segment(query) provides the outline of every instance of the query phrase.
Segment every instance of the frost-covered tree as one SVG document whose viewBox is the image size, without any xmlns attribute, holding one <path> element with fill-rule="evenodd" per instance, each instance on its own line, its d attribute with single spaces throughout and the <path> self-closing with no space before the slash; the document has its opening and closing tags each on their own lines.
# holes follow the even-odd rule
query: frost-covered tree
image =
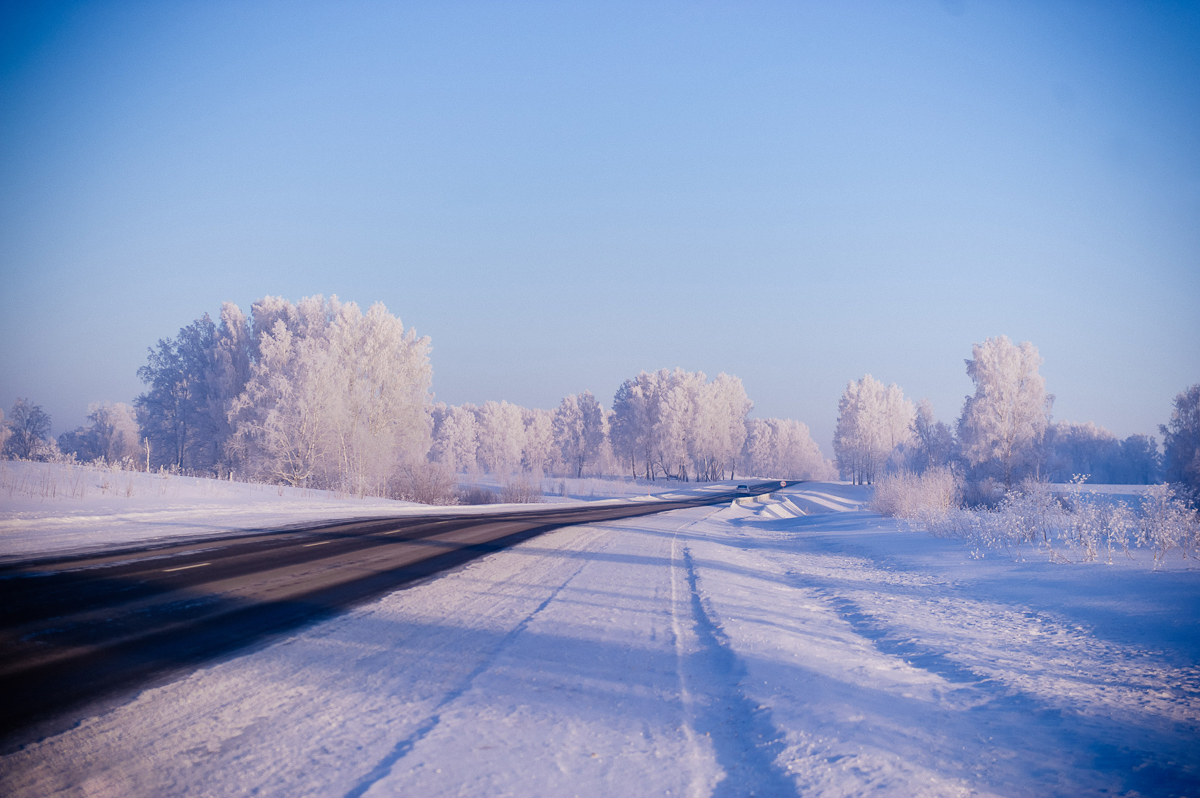
<svg viewBox="0 0 1200 798">
<path fill-rule="evenodd" d="M 478 409 L 476 416 L 478 428 L 478 443 L 477 456 L 480 466 L 487 472 L 506 476 L 519 471 L 525 442 L 525 431 L 521 407 L 506 401 L 488 401 Z"/>
<path fill-rule="evenodd" d="M 1175 397 L 1173 411 L 1168 423 L 1159 427 L 1164 439 L 1164 470 L 1166 480 L 1183 484 L 1200 495 L 1200 384 L 1195 384 Z"/>
<path fill-rule="evenodd" d="M 746 438 L 746 418 L 753 406 L 739 378 L 722 373 L 711 383 L 700 386 L 697 392 L 691 432 L 688 436 L 689 452 L 698 479 L 721 480 L 727 470 L 731 479 Z"/>
<path fill-rule="evenodd" d="M 1161 462 L 1155 438 L 1142 435 L 1133 435 L 1122 441 L 1106 429 L 1091 422 L 1080 424 L 1068 422 L 1057 422 L 1049 425 L 1043 438 L 1042 472 L 1053 482 L 1067 482 L 1078 476 L 1087 476 L 1090 483 L 1137 484 L 1150 484 L 1160 480 Z"/>
<path fill-rule="evenodd" d="M 637 477 L 639 462 L 643 465 L 645 478 L 651 478 L 650 415 L 649 399 L 651 375 L 643 371 L 636 378 L 627 380 L 618 388 L 614 400 L 610 434 L 614 456 L 623 464 L 627 464 L 633 476 Z"/>
<path fill-rule="evenodd" d="M 51 418 L 40 406 L 32 404 L 26 398 L 18 398 L 14 404 L 5 425 L 9 433 L 4 443 L 5 456 L 16 459 L 44 459 L 54 452 L 54 448 L 50 442 Z"/>
<path fill-rule="evenodd" d="M 1008 488 L 1027 471 L 1036 466 L 1038 449 L 1049 423 L 1053 396 L 1046 393 L 1044 378 L 1037 372 L 1043 360 L 1029 341 L 1016 346 L 1004 335 L 973 345 L 973 357 L 965 361 L 968 374 L 976 385 L 975 394 L 966 398 L 958 427 L 963 455 L 978 475 L 990 473 L 1002 479 Z"/>
<path fill-rule="evenodd" d="M 1155 437 L 1136 434 L 1128 437 L 1121 442 L 1119 477 L 1113 481 L 1123 484 L 1155 484 L 1162 479 L 1162 460 Z"/>
<path fill-rule="evenodd" d="M 11 439 L 13 432 L 9 427 L 5 417 L 4 411 L 0 407 L 0 453 L 7 453 L 7 442 Z"/>
<path fill-rule="evenodd" d="M 430 456 L 433 461 L 446 465 L 455 473 L 472 471 L 477 468 L 478 426 L 476 420 L 477 408 L 473 405 L 468 404 L 452 407 L 439 403 L 433 414 L 434 425 L 432 446 Z"/>
<path fill-rule="evenodd" d="M 674 371 L 660 370 L 652 384 L 650 441 L 652 456 L 652 474 L 656 468 L 665 475 L 681 480 L 689 479 L 689 437 L 695 428 L 697 406 L 706 378 L 702 372 L 689 372 L 677 367 Z"/>
<path fill-rule="evenodd" d="M 533 408 L 522 408 L 522 415 L 524 430 L 524 446 L 522 456 L 522 467 L 533 475 L 540 476 L 546 473 L 554 457 L 554 413 L 548 410 Z"/>
<path fill-rule="evenodd" d="M 770 418 L 766 419 L 751 419 L 746 422 L 747 433 L 741 458 L 743 473 L 764 477 L 787 479 L 822 480 L 835 478 L 836 471 L 831 463 L 823 456 L 805 424 L 795 420 Z"/>
<path fill-rule="evenodd" d="M 605 438 L 605 412 L 589 390 L 577 395 L 567 395 L 554 412 L 552 424 L 554 444 L 564 465 L 577 477 L 582 476 L 584 466 L 598 461 Z"/>
<path fill-rule="evenodd" d="M 317 296 L 304 299 L 296 305 L 270 296 L 254 304 L 250 375 L 244 391 L 233 403 L 229 417 L 236 431 L 227 449 L 233 461 L 253 473 L 294 485 L 309 484 L 340 488 L 360 495 L 382 493 L 399 462 L 424 458 L 430 445 L 429 391 L 432 373 L 428 361 L 429 340 L 417 337 L 377 302 L 364 315 L 355 303 Z"/>
<path fill-rule="evenodd" d="M 284 319 L 276 319 L 268 329 L 255 328 L 254 349 L 256 355 L 245 390 L 234 402 L 230 415 L 236 431 L 226 447 L 232 464 L 253 476 L 296 486 L 312 484 L 327 486 L 325 478 L 337 472 L 330 465 L 334 447 L 332 426 L 327 421 L 336 413 L 328 374 L 331 370 L 320 338 L 300 337 Z"/>
<path fill-rule="evenodd" d="M 235 305 L 224 303 L 219 327 L 206 314 L 180 330 L 175 338 L 160 339 L 156 347 L 149 350 L 147 364 L 138 370 L 138 375 L 150 388 L 134 402 L 141 436 L 150 442 L 150 464 L 197 471 L 213 471 L 222 461 L 226 443 L 233 432 L 229 417 L 235 398 L 242 392 L 249 373 L 249 357 L 245 319 Z"/>
<path fill-rule="evenodd" d="M 718 479 L 733 471 L 742 451 L 746 433 L 746 417 L 752 405 L 739 378 L 722 373 L 710 383 L 702 372 L 690 372 L 678 368 L 650 373 L 644 371 L 621 385 L 614 398 L 610 437 L 613 456 L 635 475 L 644 474 L 648 479 L 661 475 L 685 480 L 692 474 L 701 479 Z"/>
<path fill-rule="evenodd" d="M 953 433 L 946 424 L 935 419 L 931 402 L 927 399 L 921 399 L 917 406 L 913 422 L 913 435 L 908 447 L 905 466 L 919 474 L 931 467 L 939 467 L 948 465 L 954 457 L 956 444 Z"/>
<path fill-rule="evenodd" d="M 418 339 L 413 331 L 406 331 L 400 319 L 390 314 L 382 303 L 374 303 L 364 315 L 354 303 L 339 303 L 335 296 L 326 305 L 332 318 L 328 327 L 328 363 L 335 379 L 334 402 L 339 411 L 333 418 L 340 469 L 351 490 L 360 495 L 381 492 L 398 461 L 406 459 L 424 459 L 430 446 L 431 424 L 427 410 L 430 402 L 431 372 L 428 359 L 429 339 Z"/>
<path fill-rule="evenodd" d="M 834 440 L 834 447 L 839 469 L 844 479 L 851 479 L 857 484 L 871 484 L 882 471 L 894 451 L 912 440 L 915 413 L 912 402 L 905 399 L 900 388 L 896 385 L 886 386 L 868 374 L 858 381 L 850 381 L 839 402 L 839 413 Z"/>
<path fill-rule="evenodd" d="M 133 408 L 123 403 L 94 403 L 89 406 L 88 424 L 58 437 L 58 446 L 64 453 L 73 454 L 81 461 L 88 462 L 99 459 L 109 463 L 117 463 L 127 458 L 137 458 L 140 453 L 139 435 Z"/>
</svg>

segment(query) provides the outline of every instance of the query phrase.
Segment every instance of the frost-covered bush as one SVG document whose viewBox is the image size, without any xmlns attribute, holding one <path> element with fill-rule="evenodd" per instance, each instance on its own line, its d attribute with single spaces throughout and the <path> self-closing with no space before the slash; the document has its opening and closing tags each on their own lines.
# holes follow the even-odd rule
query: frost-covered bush
<svg viewBox="0 0 1200 798">
<path fill-rule="evenodd" d="M 442 463 L 434 463 L 423 459 L 400 465 L 389 483 L 389 494 L 391 498 L 433 505 L 452 505 L 458 503 L 457 490 L 457 477 L 451 467 Z"/>
<path fill-rule="evenodd" d="M 1076 559 L 1084 561 L 1094 561 L 1103 553 L 1108 563 L 1112 564 L 1114 552 L 1120 551 L 1128 556 L 1130 543 L 1134 540 L 1139 523 L 1138 514 L 1123 500 L 1111 501 L 1091 491 L 1082 491 L 1080 487 L 1084 479 L 1077 477 L 1073 482 L 1073 489 L 1064 502 L 1066 514 L 1066 524 L 1062 538 L 1077 554 Z"/>
<path fill-rule="evenodd" d="M 471 505 L 478 505 L 493 504 L 500 501 L 498 494 L 491 490 L 477 486 L 472 486 L 468 488 L 459 490 L 457 494 L 457 499 L 460 504 Z"/>
<path fill-rule="evenodd" d="M 1055 496 L 1045 483 L 1028 483 L 1006 495 L 995 508 L 954 509 L 920 519 L 927 530 L 935 536 L 964 539 L 979 557 L 985 549 L 1002 550 L 1017 558 L 1023 545 L 1044 551 L 1052 560 L 1062 562 L 1092 562 L 1102 557 L 1110 564 L 1116 552 L 1129 556 L 1131 547 L 1150 548 L 1156 567 L 1168 556 L 1196 557 L 1200 546 L 1200 516 L 1168 485 L 1153 486 L 1131 504 L 1081 489 L 1084 477 L 1079 477 L 1064 496 Z"/>
<path fill-rule="evenodd" d="M 1153 549 L 1156 563 L 1177 549 L 1181 557 L 1196 556 L 1200 537 L 1200 513 L 1190 507 L 1171 485 L 1152 486 L 1143 496 L 1137 528 L 1138 545 Z"/>
<path fill-rule="evenodd" d="M 540 503 L 542 499 L 542 492 L 540 480 L 536 480 L 526 475 L 512 478 L 503 482 L 500 498 L 501 502 L 508 503 Z"/>
<path fill-rule="evenodd" d="M 917 520 L 923 520 L 932 516 L 941 516 L 961 505 L 962 480 L 947 467 L 935 467 L 927 470 L 922 474 L 904 471 L 884 476 L 877 482 L 871 506 L 873 510 L 884 515 Z"/>
</svg>

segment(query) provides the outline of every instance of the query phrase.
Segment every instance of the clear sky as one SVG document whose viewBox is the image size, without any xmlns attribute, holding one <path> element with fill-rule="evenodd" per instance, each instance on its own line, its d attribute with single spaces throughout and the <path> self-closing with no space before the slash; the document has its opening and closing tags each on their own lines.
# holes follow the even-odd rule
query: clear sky
<svg viewBox="0 0 1200 798">
<path fill-rule="evenodd" d="M 3 4 L 0 21 L 0 405 L 25 395 L 52 414 L 55 435 L 82 422 L 89 401 L 130 401 L 142 388 L 135 375 L 149 345 L 230 299 L 245 308 L 266 293 L 296 299 L 319 293 L 386 307 L 433 342 L 434 392 L 450 404 L 500 399 L 544 408 L 587 388 L 608 403 L 620 381 L 642 370 L 673 366 L 741 376 L 759 415 L 804 420 L 827 454 L 844 383 L 868 373 L 933 402 L 938 417 L 953 422 L 971 385 L 962 365 L 974 342 L 1000 334 L 1038 346 L 1058 420 L 1094 421 L 1121 435 L 1156 432 L 1175 395 L 1200 377 L 1200 4 L 911 1 L 858 3 L 135 2 Z"/>
</svg>

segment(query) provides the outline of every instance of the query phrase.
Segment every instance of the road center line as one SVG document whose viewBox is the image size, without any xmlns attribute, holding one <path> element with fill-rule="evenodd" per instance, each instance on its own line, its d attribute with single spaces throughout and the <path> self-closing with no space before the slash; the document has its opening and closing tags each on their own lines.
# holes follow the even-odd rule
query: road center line
<svg viewBox="0 0 1200 798">
<path fill-rule="evenodd" d="M 326 540 L 307 544 L 303 544 L 302 548 L 303 547 L 309 547 L 323 545 L 327 544 L 332 542 L 332 540 Z"/>
<path fill-rule="evenodd" d="M 206 566 L 212 564 L 208 562 L 202 563 L 189 565 L 166 569 L 162 572 L 171 572 Z"/>
</svg>

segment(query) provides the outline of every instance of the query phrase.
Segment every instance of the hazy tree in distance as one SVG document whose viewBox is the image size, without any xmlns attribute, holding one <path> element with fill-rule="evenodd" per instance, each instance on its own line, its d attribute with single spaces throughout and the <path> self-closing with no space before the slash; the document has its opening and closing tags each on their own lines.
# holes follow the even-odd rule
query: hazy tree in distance
<svg viewBox="0 0 1200 798">
<path fill-rule="evenodd" d="M 929 468 L 948 465 L 954 457 L 955 443 L 953 432 L 946 424 L 935 419 L 931 402 L 927 399 L 921 399 L 917 406 L 913 422 L 913 437 L 912 446 L 913 454 L 909 466 L 918 473 L 922 473 Z"/>
<path fill-rule="evenodd" d="M 1159 427 L 1164 439 L 1164 472 L 1167 480 L 1184 484 L 1196 494 L 1194 498 L 1200 498 L 1200 384 L 1195 384 L 1175 397 L 1173 411 L 1168 423 Z"/>
<path fill-rule="evenodd" d="M 64 453 L 73 454 L 81 461 L 88 462 L 101 459 L 110 464 L 119 462 L 127 458 L 135 458 L 140 454 L 139 435 L 133 408 L 123 403 L 94 403 L 89 406 L 88 424 L 58 437 L 58 446 Z"/>
<path fill-rule="evenodd" d="M 975 469 L 994 470 L 1008 488 L 1027 467 L 1035 464 L 1037 449 L 1049 424 L 1053 396 L 1046 393 L 1044 378 L 1037 372 L 1043 360 L 1029 341 L 1016 346 L 1004 335 L 973 345 L 973 357 L 965 361 L 968 374 L 976 385 L 975 394 L 966 398 L 959 422 L 959 437 L 965 458 Z"/>
<path fill-rule="evenodd" d="M 1120 443 L 1120 478 L 1116 481 L 1123 484 L 1154 484 L 1160 481 L 1162 474 L 1162 458 L 1159 452 L 1156 439 L 1152 436 L 1136 434 L 1128 437 Z"/>
<path fill-rule="evenodd" d="M 49 438 L 51 427 L 51 419 L 39 405 L 30 404 L 27 398 L 18 398 L 13 405 L 9 419 L 4 423 L 10 434 L 4 444 L 4 452 L 7 457 L 17 459 L 42 459 L 51 453 Z"/>
<path fill-rule="evenodd" d="M 824 458 L 805 424 L 791 419 L 749 419 L 746 423 L 747 434 L 742 453 L 742 473 L 764 477 L 788 479 L 825 480 L 835 478 L 836 471 L 830 462 Z"/>
</svg>

